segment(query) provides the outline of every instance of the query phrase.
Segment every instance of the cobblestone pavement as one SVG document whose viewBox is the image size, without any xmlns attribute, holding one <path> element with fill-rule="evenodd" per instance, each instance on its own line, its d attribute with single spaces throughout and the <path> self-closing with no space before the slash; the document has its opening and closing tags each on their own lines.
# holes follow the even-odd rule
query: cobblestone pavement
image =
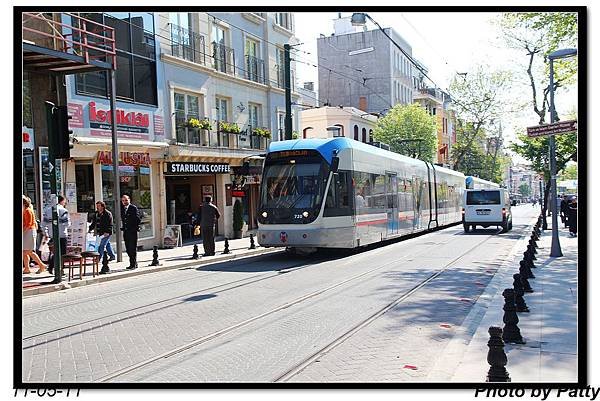
<svg viewBox="0 0 600 401">
<path fill-rule="evenodd" d="M 273 381 L 302 362 L 445 266 L 450 266 L 427 285 L 292 377 L 290 381 L 384 381 L 423 380 L 429 367 L 441 356 L 444 347 L 506 255 L 518 234 L 536 213 L 531 211 L 520 220 L 516 216 L 514 232 L 500 235 L 492 228 L 465 235 L 456 227 L 348 256 L 305 259 L 271 255 L 197 269 L 191 268 L 132 278 L 24 299 L 22 377 L 25 382 L 66 382 L 97 381 L 110 374 L 261 315 L 265 315 L 174 355 L 153 362 L 112 379 L 116 381 L 172 381 L 189 382 L 212 381 Z M 285 273 L 275 271 L 283 267 L 292 267 Z M 286 306 L 289 302 L 300 299 L 298 303 Z"/>
</svg>

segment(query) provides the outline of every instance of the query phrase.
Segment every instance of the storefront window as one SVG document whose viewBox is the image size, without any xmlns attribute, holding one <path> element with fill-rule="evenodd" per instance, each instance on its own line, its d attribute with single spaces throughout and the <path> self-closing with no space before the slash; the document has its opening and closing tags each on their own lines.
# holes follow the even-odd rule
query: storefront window
<svg viewBox="0 0 600 401">
<path fill-rule="evenodd" d="M 139 238 L 148 238 L 153 236 L 152 221 L 151 176 L 151 168 L 147 166 L 137 166 L 124 165 L 119 166 L 120 186 L 120 195 L 126 194 L 130 196 L 132 204 L 138 207 L 141 217 L 141 229 L 139 234 Z M 110 211 L 114 208 L 113 187 L 113 165 L 102 165 L 102 175 L 103 199 L 106 203 Z"/>
</svg>

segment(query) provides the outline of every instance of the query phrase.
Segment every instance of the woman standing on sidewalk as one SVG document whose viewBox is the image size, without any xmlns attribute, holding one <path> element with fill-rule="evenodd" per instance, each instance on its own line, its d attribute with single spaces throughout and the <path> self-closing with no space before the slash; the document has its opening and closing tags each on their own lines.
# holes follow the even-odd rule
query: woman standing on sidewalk
<svg viewBox="0 0 600 401">
<path fill-rule="evenodd" d="M 38 255 L 34 252 L 35 248 L 35 239 L 37 228 L 34 212 L 31 203 L 31 201 L 27 196 L 23 195 L 23 226 L 22 241 L 23 263 L 23 274 L 30 274 L 31 272 L 29 267 L 30 259 L 33 259 L 40 267 L 38 274 L 46 271 L 47 267 L 41 260 Z"/>
</svg>

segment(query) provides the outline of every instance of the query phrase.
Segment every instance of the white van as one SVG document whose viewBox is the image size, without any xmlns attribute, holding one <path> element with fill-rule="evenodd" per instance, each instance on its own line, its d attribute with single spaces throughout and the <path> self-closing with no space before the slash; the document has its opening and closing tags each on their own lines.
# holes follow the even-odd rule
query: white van
<svg viewBox="0 0 600 401">
<path fill-rule="evenodd" d="M 512 216 L 510 200 L 508 190 L 501 188 L 496 189 L 469 189 L 465 190 L 463 197 L 462 219 L 464 230 L 467 234 L 472 228 L 474 230 L 476 226 L 481 226 L 485 228 L 492 226 L 502 227 L 502 232 L 506 232 L 512 229 Z"/>
</svg>

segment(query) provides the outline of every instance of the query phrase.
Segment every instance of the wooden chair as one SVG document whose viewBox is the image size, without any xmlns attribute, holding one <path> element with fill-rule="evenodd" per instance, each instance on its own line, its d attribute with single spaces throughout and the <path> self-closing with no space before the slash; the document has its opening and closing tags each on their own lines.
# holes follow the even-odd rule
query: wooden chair
<svg viewBox="0 0 600 401">
<path fill-rule="evenodd" d="M 73 269 L 77 267 L 74 263 L 78 261 L 79 263 L 79 279 L 82 280 L 82 271 L 83 267 L 82 260 L 82 256 L 78 254 L 67 254 L 62 257 L 63 266 L 63 270 L 68 263 L 68 271 L 69 269 L 68 277 L 68 281 L 71 281 L 73 277 Z"/>
<path fill-rule="evenodd" d="M 91 259 L 92 270 L 92 274 L 94 278 L 98 273 L 98 272 L 100 257 L 99 253 L 94 251 L 82 251 L 81 254 L 83 266 L 83 274 L 85 275 L 86 271 L 87 261 L 89 259 Z"/>
</svg>

